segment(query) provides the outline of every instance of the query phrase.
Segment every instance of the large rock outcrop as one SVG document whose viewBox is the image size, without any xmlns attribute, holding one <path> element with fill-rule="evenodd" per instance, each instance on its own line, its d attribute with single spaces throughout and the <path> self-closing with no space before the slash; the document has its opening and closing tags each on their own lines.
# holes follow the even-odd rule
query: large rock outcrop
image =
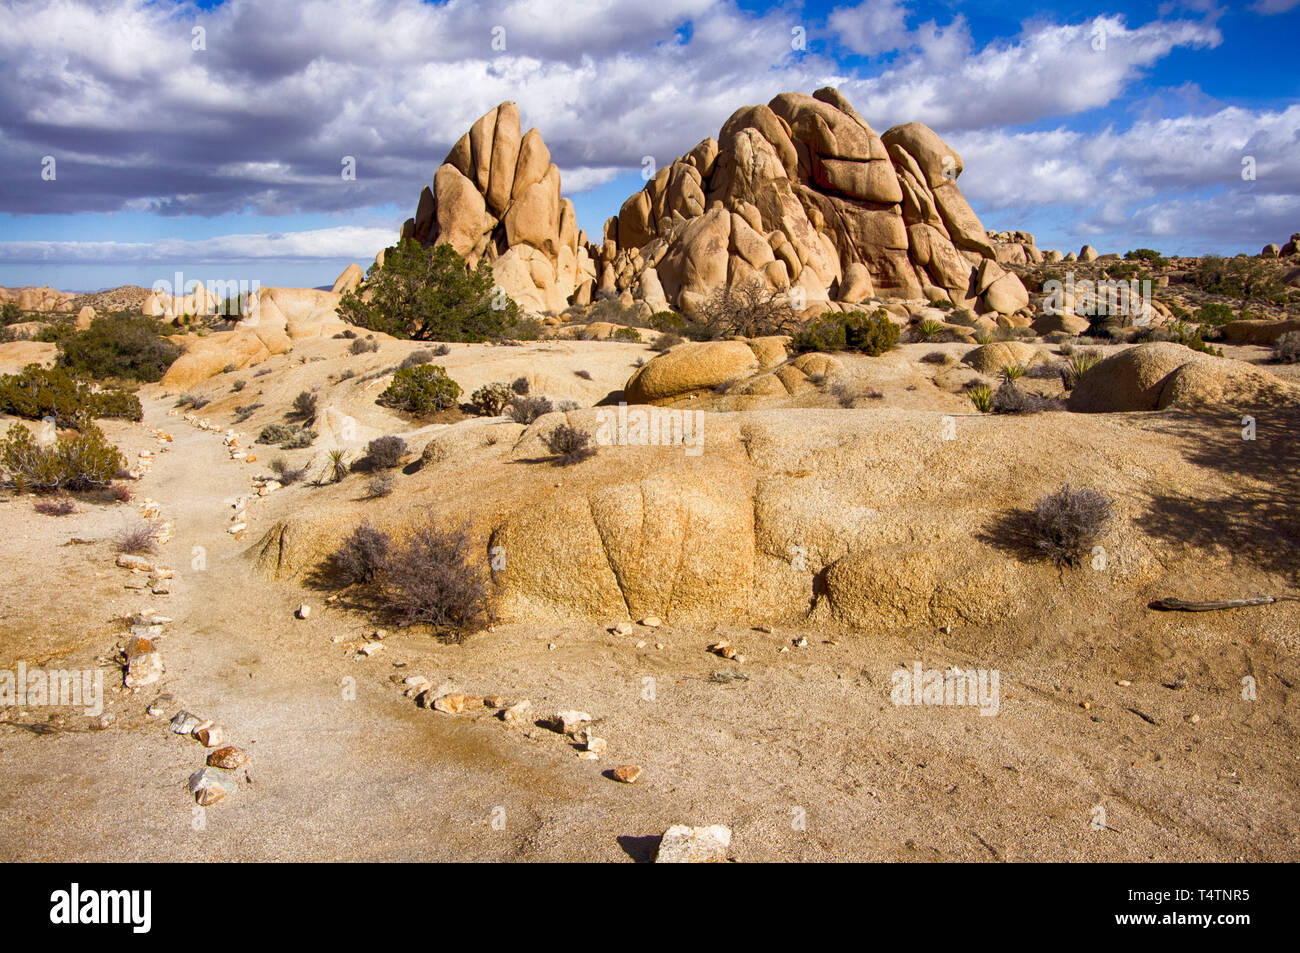
<svg viewBox="0 0 1300 953">
<path fill-rule="evenodd" d="M 962 158 L 927 126 L 909 122 L 878 135 L 837 90 L 827 87 L 813 94 L 781 93 L 767 104 L 741 107 L 718 132 L 658 171 L 606 222 L 601 242 L 591 244 L 577 230 L 572 204 L 561 197 L 559 173 L 535 128 L 521 138 L 517 107 L 506 102 L 479 119 L 451 150 L 401 232 L 426 244 L 447 242 L 472 262 L 487 257 L 498 283 L 528 309 L 552 311 L 591 300 L 593 294 L 628 295 L 655 310 L 672 305 L 690 316 L 715 288 L 757 281 L 807 304 L 831 301 L 855 304 L 871 296 L 950 301 L 981 313 L 1009 314 L 1028 306 L 1028 294 L 1016 275 L 998 266 L 1039 257 L 1031 236 L 1015 233 L 994 244 L 956 185 Z"/>
<path fill-rule="evenodd" d="M 495 282 L 523 307 L 533 311 L 562 311 L 581 286 L 586 285 L 589 293 L 597 274 L 570 200 L 561 196 L 560 173 L 536 128 L 522 135 L 518 109 L 514 102 L 505 102 L 478 119 L 453 147 L 435 173 L 433 183 L 422 190 L 414 217 L 404 223 L 401 234 L 427 245 L 448 243 L 472 265 L 485 258 L 492 265 Z"/>
</svg>

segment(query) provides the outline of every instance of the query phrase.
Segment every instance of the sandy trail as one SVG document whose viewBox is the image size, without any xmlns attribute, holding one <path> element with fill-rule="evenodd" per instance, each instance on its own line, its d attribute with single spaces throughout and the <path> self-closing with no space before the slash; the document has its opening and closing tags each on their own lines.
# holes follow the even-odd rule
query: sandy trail
<svg viewBox="0 0 1300 953">
<path fill-rule="evenodd" d="M 987 634 L 918 632 L 887 638 L 861 632 L 644 629 L 624 639 L 588 623 L 559 628 L 500 626 L 455 647 L 412 632 L 395 632 L 377 657 L 363 661 L 333 638 L 359 639 L 373 624 L 308 592 L 257 577 L 241 553 L 270 523 L 251 501 L 248 538 L 238 543 L 226 533 L 234 497 L 247 493 L 253 466 L 230 461 L 218 435 L 191 428 L 156 400 L 146 402 L 146 421 L 176 437 L 136 491 L 158 500 L 176 530 L 163 558 L 177 573 L 172 594 L 151 601 L 173 620 L 160 644 L 168 671 L 159 686 L 109 696 L 112 728 L 40 734 L 0 725 L 0 860 L 642 860 L 671 823 L 728 824 L 738 860 L 1294 860 L 1300 857 L 1300 772 L 1296 742 L 1296 661 L 1278 642 L 1300 619 L 1294 604 L 1202 617 L 1135 614 L 1131 628 L 1045 619 L 1040 630 L 1001 634 L 996 643 L 1002 698 L 996 718 L 971 708 L 897 707 L 890 702 L 890 674 L 901 665 L 981 667 L 992 646 Z M 25 501 L 13 501 L 3 560 L 41 573 L 10 589 L 1 644 L 6 661 L 55 653 L 50 665 L 87 667 L 126 633 L 117 619 L 151 600 L 118 588 L 126 574 L 113 568 L 110 540 L 122 513 L 103 509 L 70 518 L 53 534 Z M 572 707 L 592 712 L 610 751 L 597 762 L 583 761 L 563 737 L 541 727 L 509 728 L 486 712 L 452 717 L 418 709 L 389 677 L 418 673 L 477 693 L 530 698 L 538 715 Z M 204 748 L 143 711 L 160 690 L 172 695 L 167 716 L 181 707 L 224 724 L 232 742 L 250 750 L 250 782 L 199 819 L 185 780 L 204 763 Z M 703 651 L 721 633 L 739 642 L 749 661 L 739 667 Z M 604 776 L 621 763 L 639 763 L 646 774 L 630 787 Z M 78 599 L 38 583 L 63 573 L 82 581 Z M 132 453 L 154 442 L 134 426 L 114 436 Z M 1259 700 L 1243 701 L 1236 684 L 1247 669 L 1259 676 Z M 0 715 L 24 723 L 43 722 L 49 713 L 29 708 Z M 59 723 L 82 730 L 88 719 L 63 711 Z M 99 542 L 62 548 L 63 531 Z M 297 486 L 283 491 L 306 506 L 312 490 Z M 302 600 L 314 606 L 310 620 L 292 618 Z M 203 547 L 207 568 L 192 568 L 194 547 Z M 743 673 L 748 679 L 714 682 L 719 671 Z M 120 670 L 106 668 L 105 682 L 120 685 Z M 1163 687 L 1183 674 L 1187 688 Z M 1099 805 L 1107 828 L 1093 829 Z"/>
</svg>

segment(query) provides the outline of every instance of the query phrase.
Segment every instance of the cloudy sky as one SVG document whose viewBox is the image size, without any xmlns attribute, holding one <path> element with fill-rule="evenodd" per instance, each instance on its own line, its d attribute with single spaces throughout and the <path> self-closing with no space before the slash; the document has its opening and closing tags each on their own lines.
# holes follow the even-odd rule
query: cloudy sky
<svg viewBox="0 0 1300 953">
<path fill-rule="evenodd" d="M 933 126 L 966 160 L 960 185 L 989 229 L 1030 229 L 1043 247 L 1154 248 L 1183 253 L 1252 251 L 1300 230 L 1300 71 L 1294 68 L 1300 0 L 1259 0 L 1227 6 L 1211 0 L 1105 4 L 876 0 L 769 4 L 731 0 L 449 0 L 227 0 L 219 3 L 130 0 L 0 0 L 0 285 L 45 284 L 77 292 L 172 277 L 258 280 L 264 285 L 327 286 L 350 261 L 366 264 L 392 239 L 449 147 L 478 115 L 509 98 L 545 137 L 584 227 L 593 235 L 641 181 L 644 156 L 662 165 L 716 131 L 735 109 L 786 91 L 837 85 L 878 131 L 913 119 Z M 351 156 L 356 178 L 342 174 Z"/>
</svg>

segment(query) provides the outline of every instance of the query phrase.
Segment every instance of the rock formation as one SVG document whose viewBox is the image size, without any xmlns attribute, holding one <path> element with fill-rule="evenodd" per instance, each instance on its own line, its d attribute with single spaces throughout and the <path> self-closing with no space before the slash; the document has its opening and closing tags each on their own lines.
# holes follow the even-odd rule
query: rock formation
<svg viewBox="0 0 1300 953">
<path fill-rule="evenodd" d="M 596 272 L 586 247 L 586 235 L 578 231 L 573 203 L 560 195 L 560 173 L 538 131 L 532 128 L 522 136 L 518 108 L 513 102 L 505 102 L 478 119 L 467 133 L 460 138 L 437 171 L 432 186 L 422 190 L 415 215 L 402 226 L 402 238 L 412 237 L 426 245 L 448 243 L 473 265 L 485 257 L 492 265 L 495 279 L 522 307 L 534 311 L 561 311 L 584 283 L 589 289 Z"/>
<path fill-rule="evenodd" d="M 426 244 L 448 242 L 473 262 L 487 256 L 499 283 L 528 308 L 553 311 L 603 295 L 643 301 L 652 311 L 672 306 L 690 315 L 717 287 L 756 280 L 825 311 L 827 301 L 853 305 L 871 296 L 950 301 L 981 313 L 1010 314 L 1029 305 L 1021 280 L 998 264 L 1041 261 L 1032 237 L 1020 232 L 992 242 L 957 186 L 962 159 L 927 126 L 908 122 L 878 135 L 837 90 L 827 87 L 812 96 L 783 92 L 766 105 L 745 106 L 731 116 L 718 134 L 662 168 L 606 222 L 601 244 L 589 243 L 576 230 L 571 203 L 560 197 L 559 175 L 535 129 L 520 139 L 517 107 L 507 102 L 480 118 L 449 154 L 402 231 Z"/>
</svg>

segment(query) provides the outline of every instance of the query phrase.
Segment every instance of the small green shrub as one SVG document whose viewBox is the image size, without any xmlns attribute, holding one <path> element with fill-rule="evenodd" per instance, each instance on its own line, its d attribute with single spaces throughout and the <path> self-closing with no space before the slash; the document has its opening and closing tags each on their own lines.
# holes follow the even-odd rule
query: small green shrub
<svg viewBox="0 0 1300 953">
<path fill-rule="evenodd" d="M 870 315 L 860 312 L 827 314 L 811 322 L 792 336 L 791 347 L 797 353 L 816 351 L 856 350 L 871 356 L 878 356 L 896 346 L 901 331 L 882 308 Z"/>
<path fill-rule="evenodd" d="M 51 446 L 41 446 L 23 424 L 13 423 L 0 442 L 0 469 L 4 472 L 6 484 L 20 491 L 47 492 L 60 489 L 76 491 L 106 487 L 126 465 L 124 457 L 89 420 L 82 419 L 76 433 L 60 435 Z"/>
<path fill-rule="evenodd" d="M 983 384 L 978 384 L 968 389 L 967 395 L 978 412 L 989 413 L 992 409 L 993 394 L 989 387 Z"/>
<path fill-rule="evenodd" d="M 133 394 L 114 388 L 95 389 L 71 375 L 63 368 L 44 368 L 32 363 L 15 375 L 0 375 L 0 412 L 28 419 L 41 419 L 52 417 L 58 427 L 77 427 L 80 419 L 109 417 L 139 421 L 143 414 L 141 403 Z"/>
<path fill-rule="evenodd" d="M 299 425 L 272 423 L 263 428 L 256 439 L 257 443 L 279 445 L 281 449 L 298 449 L 310 446 L 317 436 L 315 431 Z"/>
<path fill-rule="evenodd" d="M 379 343 L 372 338 L 355 338 L 349 348 L 350 353 L 354 355 L 377 352 L 379 349 Z"/>
<path fill-rule="evenodd" d="M 501 415 L 507 406 L 516 395 L 509 383 L 501 382 L 496 382 L 481 386 L 471 396 L 470 401 L 475 410 L 479 415 L 493 417 Z"/>
<path fill-rule="evenodd" d="M 461 387 L 448 375 L 441 365 L 424 364 L 418 366 L 398 369 L 388 387 L 378 399 L 379 404 L 416 415 L 428 414 L 454 407 L 462 392 Z"/>
<path fill-rule="evenodd" d="M 112 378 L 151 382 L 159 381 L 168 368 L 182 354 L 182 349 L 164 334 L 165 326 L 156 319 L 139 315 L 114 314 L 97 316 L 86 330 L 70 332 L 58 340 L 59 354 L 58 365 L 97 379 Z"/>
<path fill-rule="evenodd" d="M 635 328 L 629 327 L 619 327 L 612 336 L 613 341 L 637 343 L 641 342 L 641 335 Z"/>
<path fill-rule="evenodd" d="M 1083 376 L 1101 361 L 1101 356 L 1098 352 L 1090 350 L 1076 350 L 1070 354 L 1061 370 L 1062 382 L 1066 390 L 1072 390 Z"/>
</svg>

